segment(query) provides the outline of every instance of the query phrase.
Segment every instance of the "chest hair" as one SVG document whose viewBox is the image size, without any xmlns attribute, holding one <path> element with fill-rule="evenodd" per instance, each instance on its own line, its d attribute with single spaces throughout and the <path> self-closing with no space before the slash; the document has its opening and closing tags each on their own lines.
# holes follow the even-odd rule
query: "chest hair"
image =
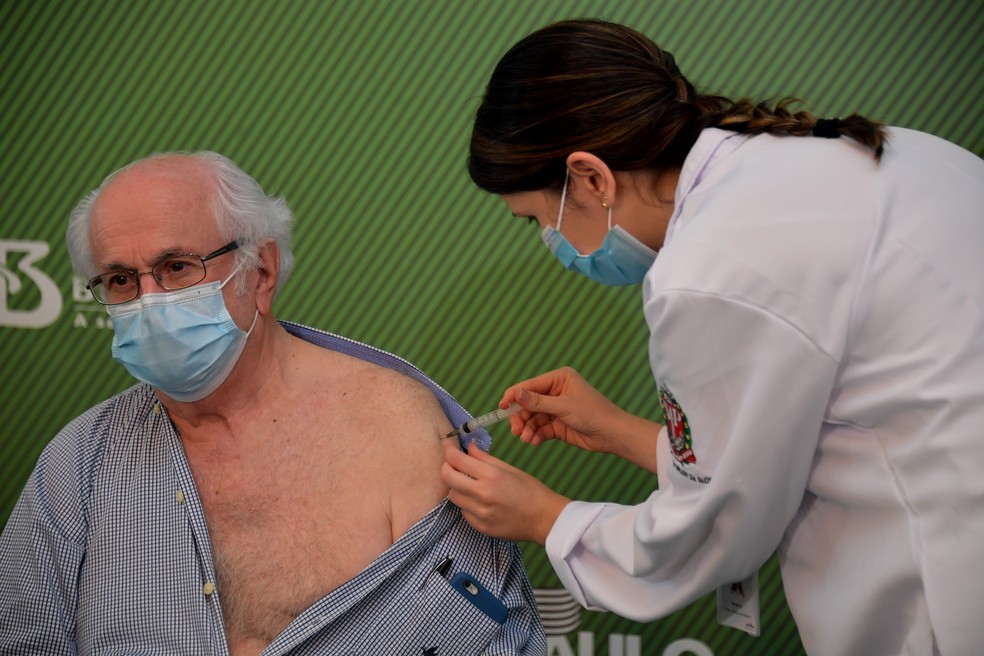
<svg viewBox="0 0 984 656">
<path fill-rule="evenodd" d="M 367 460 L 354 451 L 314 440 L 294 441 L 304 448 L 287 445 L 276 453 L 253 454 L 249 459 L 223 465 L 214 462 L 198 465 L 196 477 L 206 516 L 216 569 L 216 584 L 228 635 L 249 637 L 269 644 L 293 619 L 320 598 L 353 577 L 393 542 L 389 510 L 389 492 L 379 480 L 373 486 Z"/>
</svg>

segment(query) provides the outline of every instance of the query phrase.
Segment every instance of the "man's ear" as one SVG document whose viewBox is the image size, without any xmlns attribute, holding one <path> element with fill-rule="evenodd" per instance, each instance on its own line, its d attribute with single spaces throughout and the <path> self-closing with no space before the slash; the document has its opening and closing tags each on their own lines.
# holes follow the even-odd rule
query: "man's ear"
<svg viewBox="0 0 984 656">
<path fill-rule="evenodd" d="M 574 188 L 580 188 L 597 202 L 606 207 L 614 205 L 616 196 L 616 186 L 615 178 L 611 170 L 600 158 L 593 154 L 585 151 L 575 151 L 568 156 L 566 164 L 574 183 Z"/>
<path fill-rule="evenodd" d="M 275 241 L 268 241 L 261 246 L 259 251 L 260 265 L 257 271 L 258 275 L 255 289 L 257 302 L 257 308 L 261 314 L 267 315 L 271 313 L 274 296 L 279 275 L 280 262 L 279 247 Z"/>
</svg>

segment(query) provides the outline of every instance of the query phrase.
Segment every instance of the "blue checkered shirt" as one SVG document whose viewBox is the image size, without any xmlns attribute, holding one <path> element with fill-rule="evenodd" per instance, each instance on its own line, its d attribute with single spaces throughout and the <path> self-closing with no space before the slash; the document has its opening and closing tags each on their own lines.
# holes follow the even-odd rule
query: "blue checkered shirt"
<svg viewBox="0 0 984 656">
<path fill-rule="evenodd" d="M 42 454 L 0 538 L 0 654 L 99 654 L 168 655 L 227 654 L 215 569 L 203 511 L 180 440 L 149 386 L 139 384 L 84 413 L 59 433 Z M 263 655 L 395 655 L 546 654 L 546 641 L 517 545 L 489 538 L 471 529 L 454 505 L 444 500 L 356 576 L 308 607 L 264 650 Z M 351 340 L 285 323 L 288 331 L 309 341 L 407 373 L 430 387 L 455 426 L 471 418 L 445 391 L 402 359 Z M 469 573 L 509 608 L 505 624 L 493 621 L 452 588 L 447 579 L 461 570 Z M 449 555 L 453 566 L 442 575 L 431 570 Z"/>
</svg>

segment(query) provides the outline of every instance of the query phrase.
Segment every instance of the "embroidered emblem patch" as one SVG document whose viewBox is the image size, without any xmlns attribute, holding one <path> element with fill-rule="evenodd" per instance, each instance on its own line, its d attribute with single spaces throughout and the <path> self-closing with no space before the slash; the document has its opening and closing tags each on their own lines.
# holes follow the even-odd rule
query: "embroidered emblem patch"
<svg viewBox="0 0 984 656">
<path fill-rule="evenodd" d="M 678 462 L 693 464 L 697 461 L 692 449 L 692 438 L 688 421 L 681 407 L 666 387 L 661 385 L 658 389 L 659 398 L 662 406 L 671 448 L 675 458 Z"/>
</svg>

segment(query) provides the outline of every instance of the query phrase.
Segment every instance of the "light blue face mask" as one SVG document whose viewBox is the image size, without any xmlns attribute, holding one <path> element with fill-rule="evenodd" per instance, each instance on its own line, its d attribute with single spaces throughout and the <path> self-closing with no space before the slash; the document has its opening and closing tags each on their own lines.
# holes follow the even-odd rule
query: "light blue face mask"
<svg viewBox="0 0 984 656">
<path fill-rule="evenodd" d="M 612 208 L 608 207 L 608 231 L 602 244 L 598 249 L 587 255 L 579 253 L 560 232 L 569 176 L 565 181 L 562 193 L 560 209 L 557 222 L 557 228 L 548 225 L 542 232 L 541 237 L 551 251 L 567 269 L 587 276 L 598 283 L 611 286 L 619 286 L 640 283 L 655 260 L 657 253 L 617 225 L 612 227 Z"/>
<path fill-rule="evenodd" d="M 112 344 L 112 356 L 124 366 L 131 375 L 181 402 L 197 401 L 214 392 L 226 379 L 239 359 L 258 316 L 258 311 L 248 332 L 240 329 L 230 317 L 221 291 L 231 276 L 221 283 L 217 281 L 172 292 L 144 294 L 131 302 L 115 306 L 108 306 L 115 332 Z"/>
</svg>

